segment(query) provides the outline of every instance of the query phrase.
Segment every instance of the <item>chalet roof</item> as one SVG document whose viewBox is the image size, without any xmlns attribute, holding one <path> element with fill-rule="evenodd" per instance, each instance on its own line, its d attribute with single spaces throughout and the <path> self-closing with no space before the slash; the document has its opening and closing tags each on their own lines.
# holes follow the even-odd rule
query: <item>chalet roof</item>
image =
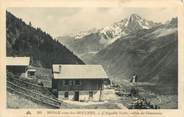
<svg viewBox="0 0 184 117">
<path fill-rule="evenodd" d="M 30 62 L 30 57 L 6 57 L 6 65 L 13 66 L 28 66 Z"/>
<path fill-rule="evenodd" d="M 58 64 L 54 64 L 53 67 L 53 71 L 54 79 L 107 79 L 108 77 L 106 73 L 101 65 L 68 65 Z"/>
</svg>

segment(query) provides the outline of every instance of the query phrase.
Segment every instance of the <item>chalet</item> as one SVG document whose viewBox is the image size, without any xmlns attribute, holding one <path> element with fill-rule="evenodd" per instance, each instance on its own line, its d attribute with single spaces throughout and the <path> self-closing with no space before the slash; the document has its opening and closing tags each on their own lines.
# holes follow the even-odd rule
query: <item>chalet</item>
<svg viewBox="0 0 184 117">
<path fill-rule="evenodd" d="M 53 67 L 53 75 L 52 88 L 57 90 L 58 94 L 58 99 L 63 100 L 85 101 L 90 101 L 88 100 L 94 101 L 98 101 L 102 99 L 103 83 L 104 80 L 108 79 L 108 77 L 106 73 L 101 65 L 67 65 L 59 64 L 55 64 L 51 67 Z"/>
<path fill-rule="evenodd" d="M 12 72 L 14 74 L 18 76 L 21 76 L 27 78 L 34 78 L 35 76 L 35 74 L 36 70 L 30 67 L 30 57 L 6 57 L 6 66 L 7 72 Z"/>
</svg>

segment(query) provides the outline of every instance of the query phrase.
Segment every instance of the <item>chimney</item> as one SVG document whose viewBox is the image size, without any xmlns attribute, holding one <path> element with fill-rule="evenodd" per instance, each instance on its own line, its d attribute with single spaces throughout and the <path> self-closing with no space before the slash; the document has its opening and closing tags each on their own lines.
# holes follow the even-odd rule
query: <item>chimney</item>
<svg viewBox="0 0 184 117">
<path fill-rule="evenodd" d="M 59 73 L 61 73 L 61 65 L 59 65 Z"/>
</svg>

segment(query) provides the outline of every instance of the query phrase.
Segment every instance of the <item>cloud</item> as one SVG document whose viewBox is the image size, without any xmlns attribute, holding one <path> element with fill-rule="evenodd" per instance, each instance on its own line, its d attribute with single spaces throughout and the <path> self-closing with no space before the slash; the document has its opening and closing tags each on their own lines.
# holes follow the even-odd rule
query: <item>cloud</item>
<svg viewBox="0 0 184 117">
<path fill-rule="evenodd" d="M 115 22 L 119 21 L 129 16 L 130 14 L 135 13 L 141 16 L 146 18 L 146 19 L 158 22 L 164 22 L 175 16 L 175 11 L 177 11 L 173 8 L 134 8 L 114 7 L 110 8 L 106 7 L 96 7 L 98 8 L 90 7 L 73 7 L 75 8 L 64 7 L 60 8 L 59 7 L 55 8 L 11 8 L 7 10 L 11 12 L 14 14 L 14 15 L 21 18 L 28 23 L 30 21 L 32 22 L 33 26 L 38 27 L 39 27 L 50 34 L 55 37 L 58 36 L 89 30 L 95 28 L 101 28 L 105 26 L 110 25 Z"/>
</svg>

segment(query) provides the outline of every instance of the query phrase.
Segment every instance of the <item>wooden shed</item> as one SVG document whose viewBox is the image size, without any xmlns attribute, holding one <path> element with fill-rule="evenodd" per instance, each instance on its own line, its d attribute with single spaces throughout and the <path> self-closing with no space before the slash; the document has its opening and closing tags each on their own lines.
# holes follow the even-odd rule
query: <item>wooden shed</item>
<svg viewBox="0 0 184 117">
<path fill-rule="evenodd" d="M 10 72 L 14 74 L 15 75 L 26 78 L 34 79 L 35 77 L 35 75 L 36 69 L 32 68 L 30 65 L 30 57 L 6 57 L 6 68 L 7 72 Z"/>
<path fill-rule="evenodd" d="M 29 67 L 30 61 L 30 57 L 6 57 L 6 66 L 7 72 L 11 72 L 16 75 L 20 76 L 21 74 L 26 72 L 28 65 Z"/>
</svg>

